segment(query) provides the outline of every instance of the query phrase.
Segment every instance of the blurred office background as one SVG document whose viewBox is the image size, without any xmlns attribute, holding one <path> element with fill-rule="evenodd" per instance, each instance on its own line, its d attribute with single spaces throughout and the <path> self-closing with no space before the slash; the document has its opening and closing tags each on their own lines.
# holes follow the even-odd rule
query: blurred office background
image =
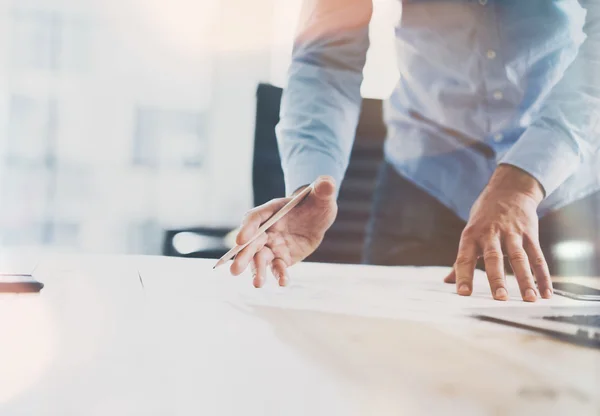
<svg viewBox="0 0 600 416">
<path fill-rule="evenodd" d="M 190 255 L 216 255 L 224 250 L 222 234 L 236 226 L 244 213 L 257 202 L 253 187 L 257 87 L 261 83 L 284 87 L 302 0 L 0 0 L 0 248 L 46 248 L 76 252 Z M 381 99 L 387 98 L 397 80 L 393 26 L 401 12 L 398 0 L 374 0 L 371 39 L 362 94 L 371 100 L 364 108 L 366 127 L 357 131 L 358 159 L 348 170 L 361 182 L 346 194 L 350 199 L 341 204 L 340 225 L 322 247 L 320 261 L 358 261 L 374 168 L 381 155 L 382 126 L 369 124 L 368 118 L 380 119 Z M 569 212 L 559 220 L 566 235 L 547 252 L 561 274 L 598 274 L 600 258 L 594 267 L 594 225 L 581 219 L 594 217 L 598 208 L 590 204 L 589 212 Z M 261 135 L 267 140 L 270 152 L 277 153 L 273 130 L 280 91 L 267 89 L 265 107 L 267 122 Z"/>
<path fill-rule="evenodd" d="M 85 252 L 161 254 L 164 230 L 199 226 L 234 227 L 252 203 L 251 171 L 257 84 L 264 82 L 284 86 L 301 0 L 54 0 L 0 0 L 0 246 L 5 247 L 40 247 Z M 394 62 L 392 25 L 398 9 L 394 0 L 375 1 L 372 38 L 362 95 L 377 98 L 387 98 L 397 78 Z"/>
</svg>

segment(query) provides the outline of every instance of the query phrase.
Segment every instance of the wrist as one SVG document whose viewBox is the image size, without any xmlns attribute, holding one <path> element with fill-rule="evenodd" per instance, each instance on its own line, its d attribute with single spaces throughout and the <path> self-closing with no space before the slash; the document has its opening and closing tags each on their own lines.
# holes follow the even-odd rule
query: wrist
<svg viewBox="0 0 600 416">
<path fill-rule="evenodd" d="M 489 182 L 487 188 L 491 190 L 520 194 L 528 197 L 532 199 L 538 204 L 545 198 L 543 187 L 535 178 L 525 171 L 512 165 L 506 164 L 500 164 L 496 169 Z"/>
</svg>

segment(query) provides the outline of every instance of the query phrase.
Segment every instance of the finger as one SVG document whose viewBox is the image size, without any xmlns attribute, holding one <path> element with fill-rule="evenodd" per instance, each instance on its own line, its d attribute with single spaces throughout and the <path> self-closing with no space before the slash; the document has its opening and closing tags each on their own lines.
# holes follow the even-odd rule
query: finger
<svg viewBox="0 0 600 416">
<path fill-rule="evenodd" d="M 444 278 L 444 282 L 447 283 L 455 283 L 456 281 L 456 276 L 454 268 L 453 268 L 448 275 Z"/>
<path fill-rule="evenodd" d="M 262 249 L 268 240 L 267 234 L 263 233 L 255 240 L 237 254 L 230 268 L 231 274 L 237 276 L 244 272 L 248 265 L 252 260 L 255 254 Z"/>
<path fill-rule="evenodd" d="M 336 186 L 335 181 L 332 177 L 328 176 L 320 176 L 315 182 L 314 189 L 313 193 L 317 201 L 327 204 L 331 202 L 335 202 L 335 194 Z"/>
<path fill-rule="evenodd" d="M 275 258 L 271 264 L 272 273 L 277 280 L 280 286 L 285 287 L 289 282 L 289 276 L 287 270 L 287 265 L 283 260 L 279 258 Z"/>
<path fill-rule="evenodd" d="M 506 239 L 505 244 L 506 251 L 512 268 L 518 281 L 521 292 L 521 295 L 524 301 L 535 302 L 537 298 L 537 295 L 528 257 L 523 247 L 523 242 L 521 236 L 512 236 Z"/>
<path fill-rule="evenodd" d="M 253 280 L 254 287 L 259 288 L 263 286 L 266 279 L 267 273 L 267 265 L 270 264 L 274 257 L 273 252 L 267 247 L 263 248 L 255 255 L 253 260 L 255 265 L 255 272 Z"/>
<path fill-rule="evenodd" d="M 549 269 L 542 250 L 538 243 L 539 242 L 530 241 L 525 245 L 527 255 L 529 259 L 530 267 L 535 277 L 539 291 L 542 297 L 547 299 L 552 297 L 553 291 L 552 283 L 549 271 Z"/>
<path fill-rule="evenodd" d="M 477 245 L 467 231 L 461 235 L 457 257 L 454 268 L 455 269 L 457 293 L 463 296 L 469 296 L 472 292 L 472 285 L 474 272 L 477 260 Z"/>
<path fill-rule="evenodd" d="M 278 199 L 275 199 L 267 203 L 248 211 L 244 217 L 238 233 L 236 237 L 236 244 L 241 245 L 245 244 L 248 241 L 254 236 L 259 227 L 278 211 L 289 201 L 289 198 L 282 198 Z"/>
<path fill-rule="evenodd" d="M 257 269 L 256 262 L 253 257 L 253 259 L 251 263 L 250 262 L 251 273 L 253 281 L 254 283 L 254 279 L 256 278 L 257 273 Z"/>
<path fill-rule="evenodd" d="M 508 294 L 505 283 L 504 258 L 502 252 L 501 244 L 498 236 L 493 236 L 483 243 L 483 254 L 485 266 L 485 269 L 494 299 L 499 300 L 508 300 Z"/>
</svg>

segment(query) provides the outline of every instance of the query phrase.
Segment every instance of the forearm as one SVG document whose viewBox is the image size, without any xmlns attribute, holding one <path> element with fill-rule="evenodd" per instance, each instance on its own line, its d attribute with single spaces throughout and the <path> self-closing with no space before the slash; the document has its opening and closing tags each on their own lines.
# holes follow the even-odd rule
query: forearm
<svg viewBox="0 0 600 416">
<path fill-rule="evenodd" d="M 301 186 L 311 182 L 321 175 L 329 175 L 340 183 L 345 173 L 353 141 L 361 103 L 360 89 L 368 42 L 368 25 L 371 9 L 370 0 L 349 0 L 344 4 L 338 1 L 318 0 L 312 7 L 313 11 L 307 14 L 312 17 L 304 22 L 295 44 L 288 84 L 282 97 L 281 118 L 276 130 L 286 184 L 286 194 L 290 194 Z"/>
<path fill-rule="evenodd" d="M 333 78 L 331 74 L 337 71 L 326 68 L 309 68 L 303 64 L 296 64 L 292 69 L 292 74 L 283 98 L 281 120 L 277 127 L 277 136 L 286 183 L 286 193 L 288 194 L 300 186 L 312 182 L 318 175 L 329 175 L 340 183 L 344 175 L 352 145 L 360 109 L 360 83 L 363 77 L 359 74 L 339 74 Z"/>
<path fill-rule="evenodd" d="M 577 170 L 582 161 L 595 157 L 600 148 L 600 4 L 595 0 L 579 0 L 588 11 L 584 28 L 587 38 L 580 47 L 576 58 L 545 100 L 544 104 L 528 129 L 501 161 L 524 170 L 536 179 L 544 188 L 545 196 L 549 195 Z"/>
</svg>

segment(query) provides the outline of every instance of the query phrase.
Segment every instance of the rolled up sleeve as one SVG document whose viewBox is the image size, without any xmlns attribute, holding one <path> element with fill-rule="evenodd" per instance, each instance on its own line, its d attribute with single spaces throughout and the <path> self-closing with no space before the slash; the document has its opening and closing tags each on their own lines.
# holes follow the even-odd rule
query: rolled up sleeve
<svg viewBox="0 0 600 416">
<path fill-rule="evenodd" d="M 600 148 L 600 2 L 596 0 L 579 0 L 587 12 L 584 30 L 586 37 L 579 50 L 577 56 L 558 83 L 554 87 L 545 101 L 540 111 L 529 127 L 500 162 L 518 167 L 536 178 L 544 189 L 546 197 L 551 194 L 576 171 L 583 161 L 596 155 Z"/>
<path fill-rule="evenodd" d="M 362 73 L 366 59 L 366 53 L 369 45 L 368 26 L 372 10 L 371 0 L 309 0 L 305 5 L 304 16 L 296 39 L 286 88 L 283 93 L 279 123 L 276 128 L 277 139 L 285 178 L 286 194 L 291 194 L 300 187 L 310 183 L 322 174 L 332 176 L 338 184 L 342 182 L 348 163 L 357 125 L 361 102 L 360 89 L 363 78 Z"/>
</svg>

